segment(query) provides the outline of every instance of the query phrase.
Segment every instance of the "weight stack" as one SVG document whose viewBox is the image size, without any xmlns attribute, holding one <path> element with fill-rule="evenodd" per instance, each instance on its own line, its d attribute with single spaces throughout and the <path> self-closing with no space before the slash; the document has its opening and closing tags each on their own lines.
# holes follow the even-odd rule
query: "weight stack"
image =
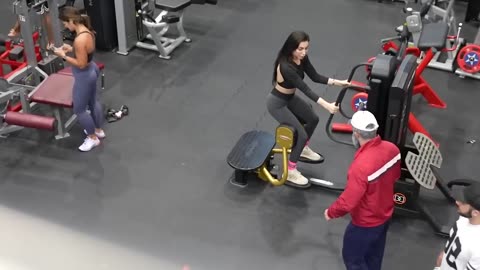
<svg viewBox="0 0 480 270">
<path fill-rule="evenodd" d="M 84 0 L 84 7 L 86 12 L 90 18 L 91 22 L 93 28 L 96 33 L 96 48 L 102 50 L 111 50 L 117 47 L 118 44 L 117 33 L 115 9 L 114 0 Z"/>
</svg>

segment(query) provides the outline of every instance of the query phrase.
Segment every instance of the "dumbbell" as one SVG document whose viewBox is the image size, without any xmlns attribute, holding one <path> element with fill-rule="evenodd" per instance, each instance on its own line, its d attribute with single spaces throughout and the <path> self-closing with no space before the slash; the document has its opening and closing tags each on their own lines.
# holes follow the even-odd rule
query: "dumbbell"
<svg viewBox="0 0 480 270">
<path fill-rule="evenodd" d="M 120 109 L 120 110 L 117 111 L 113 109 L 108 109 L 107 112 L 106 117 L 109 123 L 110 122 L 114 122 L 119 120 L 125 116 L 127 116 L 129 113 L 129 109 L 126 105 L 122 105 Z"/>
</svg>

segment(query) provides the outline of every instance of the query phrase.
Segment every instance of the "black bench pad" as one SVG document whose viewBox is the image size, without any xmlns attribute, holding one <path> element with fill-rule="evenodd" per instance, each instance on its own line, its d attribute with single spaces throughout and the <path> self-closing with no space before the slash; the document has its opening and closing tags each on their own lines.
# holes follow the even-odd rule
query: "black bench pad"
<svg viewBox="0 0 480 270">
<path fill-rule="evenodd" d="M 269 155 L 276 143 L 273 135 L 267 132 L 263 131 L 258 131 L 254 130 L 243 134 L 229 154 L 227 158 L 227 163 L 235 169 L 240 170 L 247 171 L 254 170 L 260 167 L 264 162 Z"/>
<path fill-rule="evenodd" d="M 159 9 L 172 12 L 176 12 L 184 9 L 190 5 L 191 5 L 191 0 L 156 0 L 155 3 L 155 7 Z"/>
<path fill-rule="evenodd" d="M 427 50 L 431 48 L 434 48 L 438 50 L 445 48 L 446 44 L 446 40 L 448 33 L 448 27 L 447 23 L 443 22 L 438 22 L 436 23 L 432 23 L 424 24 L 418 43 L 418 48 L 423 51 Z"/>
</svg>

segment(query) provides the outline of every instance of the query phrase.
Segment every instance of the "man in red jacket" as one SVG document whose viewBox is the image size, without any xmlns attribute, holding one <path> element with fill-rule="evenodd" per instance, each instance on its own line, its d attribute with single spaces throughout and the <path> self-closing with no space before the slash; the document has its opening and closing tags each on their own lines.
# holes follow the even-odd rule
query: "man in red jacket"
<svg viewBox="0 0 480 270">
<path fill-rule="evenodd" d="M 390 142 L 382 140 L 377 134 L 378 124 L 373 114 L 368 111 L 358 111 L 352 116 L 351 123 L 353 129 L 352 140 L 357 150 L 352 163 L 348 171 L 346 188 L 339 197 L 324 213 L 326 220 L 338 218 L 350 213 L 352 222 L 347 226 L 344 236 L 342 255 L 347 270 L 381 270 L 387 231 L 394 208 L 394 183 L 400 178 L 401 170 L 401 156 L 400 151 L 396 145 Z"/>
</svg>

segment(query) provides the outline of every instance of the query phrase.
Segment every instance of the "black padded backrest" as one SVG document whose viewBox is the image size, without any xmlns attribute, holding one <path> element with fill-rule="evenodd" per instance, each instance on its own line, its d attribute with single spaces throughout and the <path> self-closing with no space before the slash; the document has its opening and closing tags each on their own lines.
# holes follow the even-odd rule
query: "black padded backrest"
<svg viewBox="0 0 480 270">
<path fill-rule="evenodd" d="M 418 43 L 418 48 L 423 51 L 433 48 L 440 50 L 446 47 L 446 41 L 448 33 L 448 26 L 446 22 L 437 22 L 435 23 L 424 24 Z"/>
<path fill-rule="evenodd" d="M 155 3 L 155 7 L 159 9 L 172 12 L 176 12 L 184 9 L 190 5 L 191 5 L 191 0 L 156 0 Z"/>
</svg>

